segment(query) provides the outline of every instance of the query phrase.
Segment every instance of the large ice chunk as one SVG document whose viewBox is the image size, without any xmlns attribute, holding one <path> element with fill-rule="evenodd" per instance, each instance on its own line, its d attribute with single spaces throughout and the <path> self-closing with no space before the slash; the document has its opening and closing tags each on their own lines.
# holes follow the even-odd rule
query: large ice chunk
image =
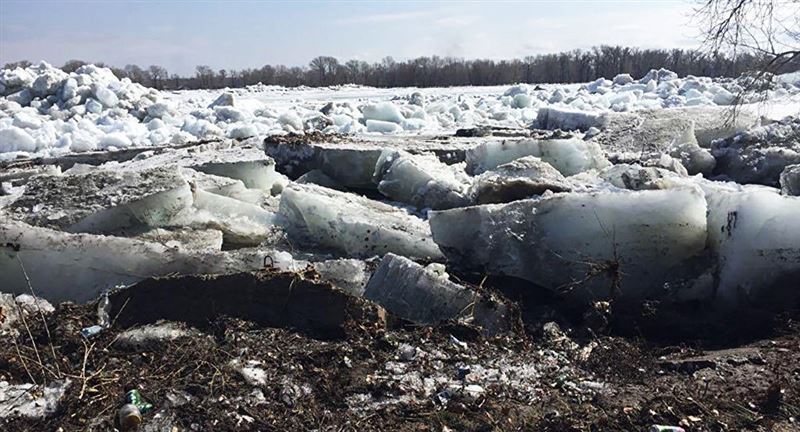
<svg viewBox="0 0 800 432">
<path fill-rule="evenodd" d="M 108 108 L 111 108 L 115 106 L 119 103 L 119 99 L 115 93 L 106 87 L 96 84 L 94 89 L 94 93 L 98 101 Z"/>
<path fill-rule="evenodd" d="M 608 152 L 644 152 L 659 151 L 663 152 L 673 146 L 687 142 L 686 137 L 688 133 L 694 134 L 697 144 L 704 148 L 710 147 L 712 141 L 746 129 L 754 124 L 758 119 L 758 115 L 749 107 L 742 108 L 733 118 L 731 111 L 723 107 L 703 107 L 698 106 L 664 109 L 647 109 L 634 112 L 608 113 L 604 114 L 603 132 L 592 139 L 600 144 L 602 148 Z"/>
<path fill-rule="evenodd" d="M 390 102 L 382 102 L 377 104 L 370 104 L 366 105 L 361 108 L 364 118 L 368 122 L 372 120 L 384 122 L 389 122 L 397 124 L 401 123 L 405 119 L 400 110 L 396 105 Z"/>
<path fill-rule="evenodd" d="M 221 231 L 212 229 L 189 229 L 185 228 L 171 229 L 156 228 L 140 234 L 135 237 L 144 241 L 162 244 L 167 247 L 181 249 L 188 251 L 221 251 L 223 243 L 223 234 Z"/>
<path fill-rule="evenodd" d="M 778 187 L 780 174 L 787 165 L 800 164 L 800 118 L 787 118 L 779 122 L 753 128 L 722 140 L 715 141 L 712 146 L 712 153 L 717 160 L 715 172 L 723 174 L 739 183 L 755 183 Z"/>
<path fill-rule="evenodd" d="M 773 188 L 705 185 L 708 203 L 708 227 L 710 247 L 718 258 L 719 285 L 718 294 L 728 303 L 757 303 L 784 306 L 793 303 L 785 301 L 788 296 L 796 300 L 800 293 L 797 289 L 797 282 L 800 272 L 800 198 L 782 196 Z"/>
<path fill-rule="evenodd" d="M 800 196 L 800 164 L 798 165 L 793 165 L 787 166 L 781 174 L 780 178 L 781 190 L 785 195 Z"/>
<path fill-rule="evenodd" d="M 287 229 L 291 238 L 309 245 L 324 248 L 329 248 L 354 257 L 369 257 L 391 252 L 414 258 L 427 259 L 441 259 L 441 253 L 431 237 L 429 227 L 427 223 L 394 207 L 352 194 L 337 191 L 313 185 L 290 184 L 281 194 L 280 213 L 286 220 Z"/>
<path fill-rule="evenodd" d="M 314 169 L 304 174 L 295 181 L 300 184 L 314 184 L 333 189 L 340 190 L 344 190 L 344 187 L 338 182 L 330 177 L 321 170 L 317 169 Z"/>
<path fill-rule="evenodd" d="M 375 189 L 376 185 L 373 180 L 376 164 L 384 150 L 390 149 L 407 151 L 412 154 L 432 153 L 445 163 L 452 164 L 464 161 L 466 150 L 474 145 L 475 140 L 467 139 L 452 139 L 444 141 L 436 139 L 413 138 L 388 135 L 366 139 L 358 139 L 343 141 L 335 137 L 328 138 L 324 141 L 316 141 L 312 139 L 282 139 L 274 137 L 264 139 L 265 153 L 275 160 L 277 169 L 292 178 L 296 178 L 316 168 L 345 187 L 363 189 Z"/>
<path fill-rule="evenodd" d="M 482 173 L 474 179 L 470 192 L 473 201 L 478 204 L 501 203 L 509 202 L 530 197 L 534 195 L 542 195 L 545 191 L 560 192 L 570 191 L 571 187 L 562 174 L 551 165 L 534 156 L 526 156 L 497 167 L 493 170 Z"/>
<path fill-rule="evenodd" d="M 602 112 L 582 111 L 569 108 L 555 107 L 544 107 L 539 109 L 536 121 L 538 128 L 552 130 L 559 129 L 563 131 L 581 130 L 585 131 L 592 127 L 601 127 L 604 123 L 604 116 Z"/>
<path fill-rule="evenodd" d="M 511 319 L 508 307 L 490 296 L 484 296 L 473 290 L 450 281 L 447 274 L 443 274 L 428 267 L 424 267 L 404 257 L 389 253 L 384 256 L 379 267 L 370 279 L 364 292 L 364 297 L 377 303 L 393 314 L 412 321 L 425 324 L 432 324 L 451 319 L 467 319 L 484 328 L 488 333 L 494 334 L 511 328 Z"/>
<path fill-rule="evenodd" d="M 616 187 L 623 189 L 638 190 L 669 189 L 672 185 L 670 183 L 662 181 L 662 179 L 679 177 L 679 175 L 671 171 L 662 168 L 652 167 L 643 167 L 639 165 L 617 164 L 604 170 L 599 173 L 599 177 Z"/>
<path fill-rule="evenodd" d="M 638 299 L 664 296 L 664 283 L 675 277 L 684 262 L 703 252 L 706 242 L 706 204 L 703 193 L 697 188 L 688 187 L 653 191 L 626 192 L 566 193 L 535 200 L 525 200 L 503 205 L 485 205 L 430 213 L 430 223 L 435 240 L 450 261 L 468 268 L 522 278 L 554 291 L 565 292 L 579 299 L 590 300 L 621 296 Z"/>
<path fill-rule="evenodd" d="M 375 146 L 324 146 L 307 143 L 273 143 L 265 141 L 266 153 L 275 160 L 282 171 L 291 176 L 297 176 L 314 169 L 318 169 L 344 186 L 348 187 L 374 189 L 373 176 L 376 164 L 382 152 L 382 148 Z"/>
<path fill-rule="evenodd" d="M 225 196 L 219 195 L 201 190 L 194 190 L 193 195 L 193 205 L 175 218 L 174 225 L 205 229 L 214 229 L 222 231 L 225 243 L 240 246 L 255 246 L 275 236 L 276 232 L 279 231 L 278 222 L 275 214 L 256 205 Z"/>
<path fill-rule="evenodd" d="M 504 164 L 525 156 L 535 156 L 550 164 L 565 176 L 569 176 L 592 169 L 602 169 L 610 165 L 599 146 L 595 143 L 576 139 L 525 139 L 521 140 L 491 141 L 482 143 L 467 151 L 466 157 L 467 165 L 467 172 L 476 175 Z"/>
<path fill-rule="evenodd" d="M 214 143 L 180 149 L 167 150 L 150 157 L 132 161 L 126 164 L 124 168 L 135 170 L 151 167 L 174 165 L 191 168 L 204 173 L 241 180 L 247 188 L 270 190 L 275 186 L 278 192 L 286 182 L 286 178 L 275 170 L 275 162 L 261 150 L 254 148 L 237 146 L 229 141 L 220 143 Z"/>
<path fill-rule="evenodd" d="M 711 175 L 716 165 L 716 161 L 711 152 L 706 149 L 699 146 L 694 133 L 694 127 L 692 123 L 691 128 L 686 129 L 678 140 L 677 139 L 670 149 L 670 156 L 679 159 L 689 175 L 702 174 L 707 177 Z"/>
<path fill-rule="evenodd" d="M 155 227 L 170 225 L 178 214 L 192 204 L 191 188 L 178 171 L 167 168 L 154 168 L 140 171 L 115 171 L 99 169 L 77 175 L 42 175 L 33 177 L 28 181 L 24 194 L 9 206 L 8 210 L 27 223 L 74 232 L 105 233 L 138 226 Z"/>
<path fill-rule="evenodd" d="M 368 132 L 387 133 L 394 133 L 398 132 L 402 130 L 401 126 L 395 123 L 386 121 L 376 120 L 370 120 L 372 119 L 366 121 L 367 130 Z"/>
<path fill-rule="evenodd" d="M 432 155 L 413 155 L 403 151 L 385 150 L 376 164 L 374 181 L 378 184 L 378 190 L 384 195 L 392 199 L 413 205 L 418 208 L 445 209 L 467 205 L 470 201 L 467 195 L 471 180 L 464 170 L 464 164 L 448 165 L 440 162 L 438 158 Z"/>
<path fill-rule="evenodd" d="M 51 301 L 71 300 L 81 302 L 96 298 L 101 292 L 119 285 L 126 285 L 148 277 L 176 273 L 188 274 L 225 272 L 233 269 L 241 271 L 239 261 L 224 253 L 188 253 L 184 249 L 168 247 L 160 244 L 125 238 L 90 234 L 72 234 L 32 226 L 5 218 L 0 228 L 0 283 L 4 291 L 15 293 L 30 293 L 26 277 L 37 294 Z"/>
<path fill-rule="evenodd" d="M 233 94 L 229 92 L 224 92 L 215 99 L 212 103 L 208 105 L 208 108 L 212 108 L 219 106 L 235 106 L 235 98 Z"/>
</svg>

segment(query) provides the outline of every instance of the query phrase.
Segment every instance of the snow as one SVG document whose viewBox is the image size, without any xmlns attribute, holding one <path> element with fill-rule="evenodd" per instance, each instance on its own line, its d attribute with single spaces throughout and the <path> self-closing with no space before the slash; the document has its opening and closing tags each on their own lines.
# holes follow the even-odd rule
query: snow
<svg viewBox="0 0 800 432">
<path fill-rule="evenodd" d="M 87 64 L 69 75 L 43 62 L 24 69 L 1 70 L 0 78 L 0 131 L 15 127 L 25 130 L 30 139 L 16 131 L 0 142 L 0 159 L 22 156 L 52 156 L 65 153 L 180 144 L 197 140 L 224 137 L 239 139 L 277 134 L 317 132 L 351 134 L 390 134 L 409 135 L 451 133 L 458 129 L 480 126 L 527 127 L 536 122 L 540 127 L 565 130 L 601 128 L 608 113 L 695 106 L 712 107 L 729 105 L 744 86 L 739 80 L 692 77 L 679 78 L 667 70 L 653 70 L 637 82 L 625 74 L 584 84 L 530 86 L 526 84 L 489 87 L 458 87 L 433 89 L 399 88 L 382 89 L 358 86 L 341 86 L 325 88 L 288 88 L 258 85 L 240 89 L 180 91 L 169 92 L 149 89 L 125 79 L 117 79 L 109 69 Z M 767 114 L 770 118 L 797 113 L 800 91 L 797 81 L 786 75 L 779 78 L 781 84 L 767 96 L 771 103 Z M 17 121 L 9 121 L 20 108 L 27 110 Z M 156 118 L 164 121 L 149 125 Z"/>
<path fill-rule="evenodd" d="M 164 323 L 149 324 L 139 327 L 123 331 L 117 335 L 114 341 L 114 347 L 132 351 L 140 351 L 144 349 L 153 347 L 155 345 L 171 342 L 179 339 L 197 335 L 197 332 L 193 332 L 185 327 L 174 322 L 162 322 Z"/>
<path fill-rule="evenodd" d="M 107 134 L 97 143 L 100 148 L 111 149 L 123 149 L 131 146 L 132 142 L 125 134 L 117 132 L 114 132 Z"/>
<path fill-rule="evenodd" d="M 36 142 L 26 131 L 16 126 L 11 126 L 4 129 L 0 129 L 0 152 L 32 152 L 36 150 Z"/>
<path fill-rule="evenodd" d="M 7 381 L 0 381 L 0 418 L 5 418 L 25 417 L 42 419 L 54 413 L 59 407 L 61 400 L 71 385 L 71 379 L 66 379 L 50 382 L 46 387 L 33 384 L 11 384 Z"/>
<path fill-rule="evenodd" d="M 385 133 L 394 133 L 398 132 L 402 130 L 401 126 L 395 123 L 387 121 L 368 119 L 366 122 L 368 132 Z"/>
</svg>

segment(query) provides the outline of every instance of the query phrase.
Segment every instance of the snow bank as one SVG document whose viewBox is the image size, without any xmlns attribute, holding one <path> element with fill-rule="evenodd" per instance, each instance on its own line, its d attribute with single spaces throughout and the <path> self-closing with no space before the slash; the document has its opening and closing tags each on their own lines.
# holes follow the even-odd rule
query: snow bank
<svg viewBox="0 0 800 432">
<path fill-rule="evenodd" d="M 289 133 L 392 134 L 411 134 L 451 133 L 459 129 L 479 127 L 520 128 L 534 124 L 551 129 L 585 130 L 603 126 L 608 113 L 693 106 L 710 107 L 729 105 L 746 83 L 737 80 L 691 77 L 679 78 L 667 70 L 652 71 L 638 81 L 625 74 L 614 77 L 613 81 L 602 78 L 584 85 L 538 86 L 524 84 L 500 88 L 452 88 L 410 92 L 406 89 L 336 88 L 311 89 L 306 87 L 291 89 L 274 86 L 255 86 L 239 89 L 162 92 L 115 77 L 109 69 L 88 65 L 68 74 L 43 62 L 26 68 L 0 70 L 0 160 L 30 155 L 55 156 L 67 153 L 152 146 L 169 146 L 225 137 L 239 139 Z M 767 96 L 789 100 L 800 92 L 794 80 L 783 76 L 781 84 Z"/>
</svg>

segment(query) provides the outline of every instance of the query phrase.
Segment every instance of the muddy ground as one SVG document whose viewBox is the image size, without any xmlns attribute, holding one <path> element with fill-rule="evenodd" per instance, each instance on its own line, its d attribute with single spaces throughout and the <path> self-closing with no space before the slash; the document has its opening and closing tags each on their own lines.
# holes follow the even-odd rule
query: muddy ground
<svg viewBox="0 0 800 432">
<path fill-rule="evenodd" d="M 97 323 L 97 306 L 63 303 L 47 318 L 31 314 L 16 334 L 2 336 L 0 343 L 0 381 L 46 383 L 65 378 L 71 383 L 55 414 L 43 419 L 16 418 L 0 420 L 0 431 L 109 431 L 115 428 L 115 417 L 127 390 L 137 388 L 155 409 L 145 413 L 141 431 L 307 431 L 648 431 L 653 424 L 681 425 L 688 431 L 798 431 L 800 414 L 800 326 L 795 315 L 782 316 L 773 327 L 754 338 L 688 340 L 679 344 L 637 335 L 628 328 L 625 336 L 589 315 L 582 322 L 547 307 L 521 314 L 526 322 L 511 333 L 486 338 L 467 325 L 448 323 L 432 327 L 418 327 L 390 320 L 358 319 L 349 323 L 342 334 L 312 337 L 309 332 L 278 328 L 228 316 L 218 316 L 190 327 L 179 324 L 190 335 L 173 339 L 151 340 L 134 348 L 117 340 L 127 330 L 118 322 L 91 339 L 82 338 L 79 330 Z M 242 373 L 242 366 L 250 366 L 250 373 Z M 128 319 L 125 326 L 137 327 Z"/>
</svg>

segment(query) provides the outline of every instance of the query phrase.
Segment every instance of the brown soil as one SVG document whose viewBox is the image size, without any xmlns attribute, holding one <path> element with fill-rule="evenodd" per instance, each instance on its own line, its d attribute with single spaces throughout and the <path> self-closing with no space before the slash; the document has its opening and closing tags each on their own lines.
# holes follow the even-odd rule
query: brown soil
<svg viewBox="0 0 800 432">
<path fill-rule="evenodd" d="M 0 431 L 111 430 L 125 392 L 136 387 L 155 408 L 144 415 L 142 430 L 245 431 L 353 431 L 647 431 L 652 424 L 681 425 L 688 431 L 797 431 L 800 412 L 800 327 L 789 317 L 765 338 L 721 349 L 703 350 L 701 346 L 657 345 L 638 338 L 602 335 L 577 330 L 563 332 L 553 324 L 492 338 L 481 337 L 467 327 L 451 323 L 430 327 L 367 325 L 379 319 L 355 320 L 341 333 L 325 334 L 322 340 L 314 329 L 266 328 L 282 323 L 272 320 L 248 320 L 223 314 L 193 323 L 199 333 L 192 337 L 152 343 L 143 349 L 123 349 L 114 339 L 140 316 L 152 321 L 141 304 L 96 337 L 86 341 L 79 330 L 96 323 L 96 306 L 64 303 L 43 323 L 39 317 L 29 318 L 30 334 L 22 327 L 18 336 L 0 337 L 0 379 L 13 383 L 48 382 L 66 376 L 73 381 L 57 413 L 46 419 L 0 420 Z M 254 360 L 265 373 L 261 384 L 248 383 L 233 363 Z"/>
</svg>

